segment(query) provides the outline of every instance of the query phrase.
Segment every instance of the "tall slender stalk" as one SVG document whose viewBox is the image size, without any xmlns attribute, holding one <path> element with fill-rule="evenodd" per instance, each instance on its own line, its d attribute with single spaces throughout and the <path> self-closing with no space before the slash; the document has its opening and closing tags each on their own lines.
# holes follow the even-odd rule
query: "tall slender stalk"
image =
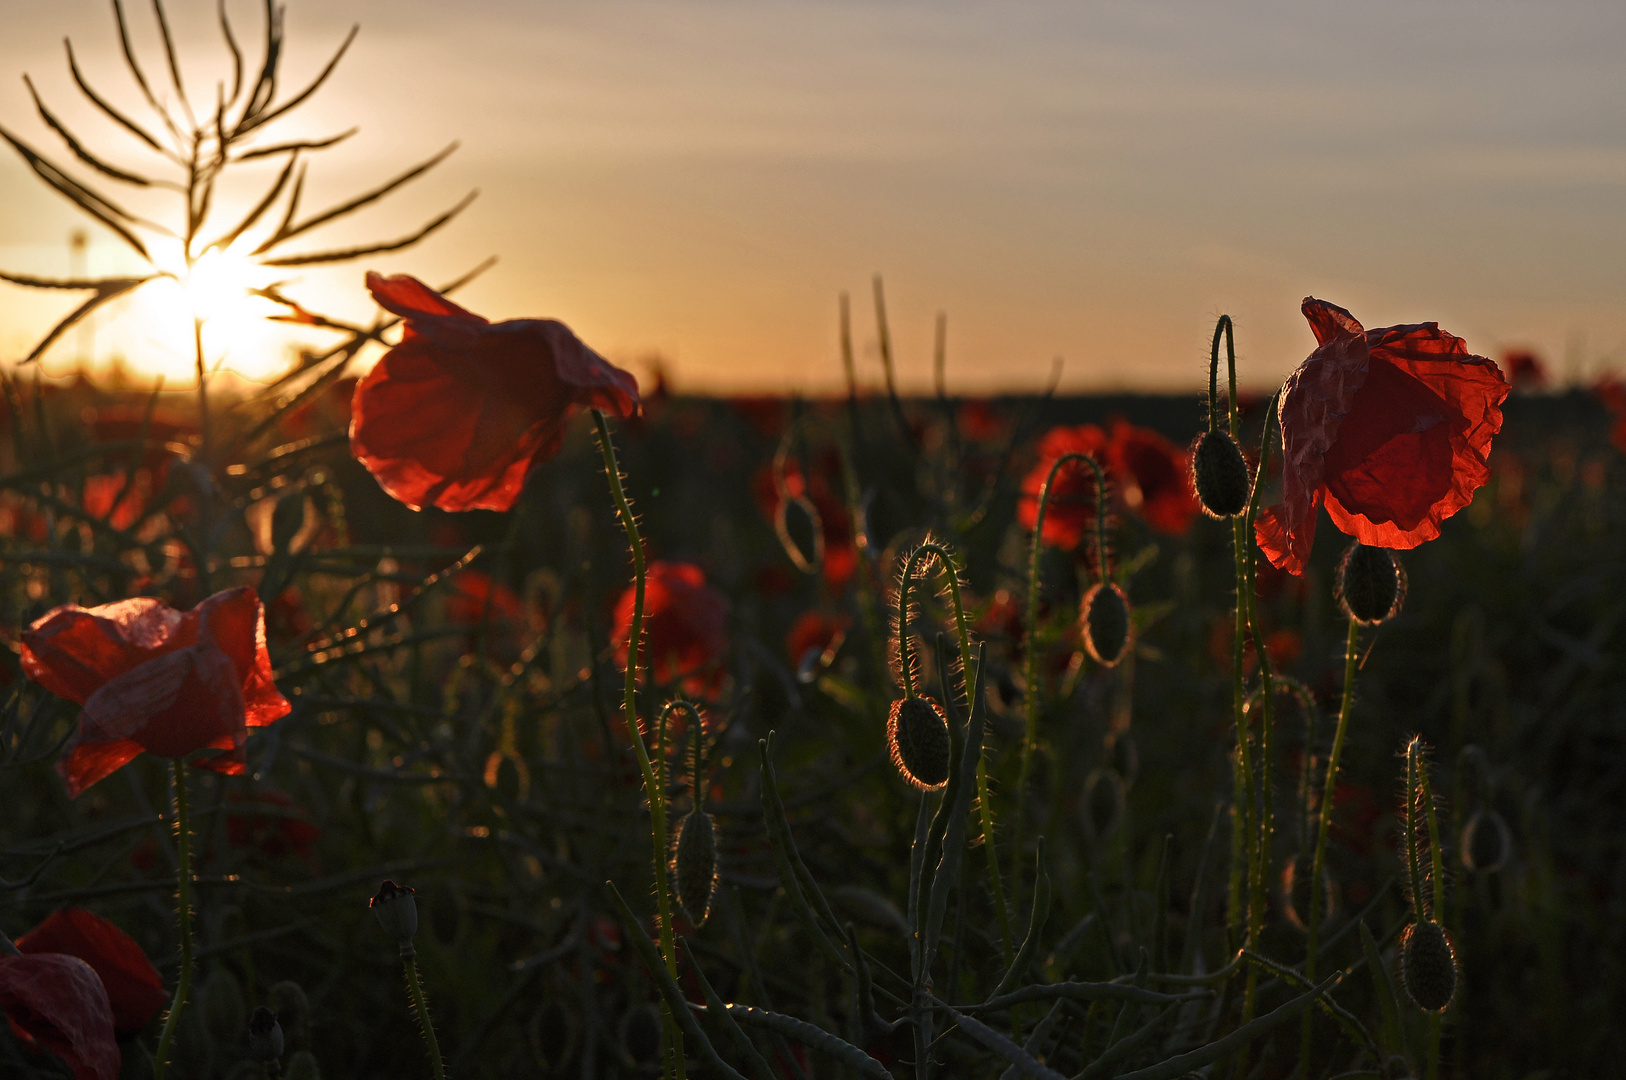
<svg viewBox="0 0 1626 1080">
<path fill-rule="evenodd" d="M 1331 751 L 1328 760 L 1319 812 L 1319 818 L 1307 900 L 1307 952 L 1304 976 L 1313 982 L 1317 971 L 1319 931 L 1322 914 L 1320 902 L 1325 861 L 1325 850 L 1331 822 L 1337 775 L 1350 717 L 1357 662 L 1360 624 L 1352 617 L 1348 626 L 1343 693 Z M 1311 1036 L 1308 1012 L 1302 1022 L 1300 1060 L 1307 1067 Z"/>
<path fill-rule="evenodd" d="M 634 575 L 634 599 L 624 683 L 623 709 L 625 725 L 637 756 L 651 810 L 651 838 L 661 953 L 669 974 L 677 978 L 677 960 L 672 928 L 672 909 L 666 871 L 668 841 L 665 794 L 644 741 L 637 714 L 636 694 L 638 669 L 642 642 L 646 586 L 646 562 L 638 526 L 625 491 L 607 420 L 602 410 L 591 410 L 611 491 L 622 527 L 630 546 Z M 683 1040 L 669 1006 L 662 1002 L 663 1030 L 668 1050 L 667 1072 L 679 1080 L 685 1080 Z"/>
<path fill-rule="evenodd" d="M 414 955 L 403 958 L 405 975 L 414 1008 L 418 1016 L 423 1036 L 430 1059 L 435 1080 L 445 1080 L 445 1070 L 436 1034 L 422 989 Z"/>
<path fill-rule="evenodd" d="M 178 1026 L 178 1019 L 189 998 L 193 974 L 193 948 L 191 926 L 191 876 L 190 835 L 185 767 L 183 759 L 172 759 L 175 798 L 178 871 L 177 907 L 179 924 L 181 967 L 177 986 L 170 1010 L 164 1022 L 154 1062 L 154 1080 L 163 1080 L 169 1059 L 170 1047 Z"/>
</svg>

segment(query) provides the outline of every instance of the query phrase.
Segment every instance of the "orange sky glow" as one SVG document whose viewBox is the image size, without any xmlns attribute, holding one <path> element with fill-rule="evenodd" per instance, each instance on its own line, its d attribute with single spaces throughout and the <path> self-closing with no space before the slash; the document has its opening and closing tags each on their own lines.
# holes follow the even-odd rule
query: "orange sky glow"
<svg viewBox="0 0 1626 1080">
<path fill-rule="evenodd" d="M 1566 382 L 1626 367 L 1626 107 L 1617 76 L 1626 7 L 1588 0 L 1537 6 L 1506 3 L 1010 3 L 708 0 L 572 3 L 289 0 L 284 91 L 308 82 L 355 22 L 362 32 L 330 83 L 265 140 L 361 133 L 311 160 L 304 206 L 315 209 L 372 187 L 458 139 L 461 148 L 431 173 L 377 205 L 312 233 L 311 248 L 401 236 L 479 188 L 465 214 L 416 247 L 325 270 L 287 269 L 271 277 L 309 309 L 360 322 L 374 312 L 360 279 L 367 268 L 445 282 L 495 254 L 500 261 L 458 296 L 488 318 L 556 317 L 647 384 L 657 360 L 677 390 L 824 393 L 841 387 L 837 297 L 851 293 L 860 378 L 880 380 L 870 279 L 883 273 L 901 381 L 911 391 L 930 387 L 935 317 L 946 312 L 948 386 L 964 393 L 1039 390 L 1060 356 L 1063 391 L 1193 389 L 1204 381 L 1208 336 L 1218 313 L 1235 317 L 1243 379 L 1260 389 L 1280 381 L 1314 344 L 1297 307 L 1307 293 L 1344 305 L 1369 326 L 1435 319 L 1483 355 L 1532 346 Z M 235 278 L 206 295 L 163 281 L 103 310 L 89 330 L 68 332 L 44 359 L 48 373 L 71 372 L 81 355 L 179 386 L 191 377 L 191 305 L 207 306 L 209 362 L 260 380 L 287 365 L 293 348 L 335 339 L 268 326 Z M 103 0 L 65 0 L 8 12 L 0 57 L 0 125 L 57 161 L 72 157 L 38 117 L 20 75 L 91 145 L 130 168 L 150 164 L 140 145 L 89 109 L 69 79 L 61 42 L 68 35 L 93 86 L 135 113 L 138 99 Z M 86 222 L 0 144 L 0 271 L 59 278 L 76 270 L 67 237 Z M 168 0 L 188 87 L 206 101 L 230 69 L 208 0 Z M 77 299 L 0 284 L 0 362 L 15 363 Z M 113 234 L 90 223 L 81 267 L 93 275 L 126 273 L 135 265 Z M 223 192 L 222 217 L 242 212 L 277 172 L 263 163 Z M 132 31 L 151 78 L 164 72 L 148 5 L 130 3 Z M 231 0 L 237 32 L 252 55 L 263 28 L 260 4 Z M 175 195 L 99 185 L 151 215 L 173 214 Z"/>
</svg>

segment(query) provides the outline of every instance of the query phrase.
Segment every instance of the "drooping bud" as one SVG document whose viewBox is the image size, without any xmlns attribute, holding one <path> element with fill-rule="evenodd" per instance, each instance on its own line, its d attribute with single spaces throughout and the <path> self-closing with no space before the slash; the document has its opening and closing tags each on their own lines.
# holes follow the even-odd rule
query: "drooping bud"
<svg viewBox="0 0 1626 1080">
<path fill-rule="evenodd" d="M 418 923 L 414 888 L 398 885 L 387 878 L 369 904 L 383 929 L 396 942 L 404 958 L 415 955 L 413 940 Z"/>
<path fill-rule="evenodd" d="M 1087 592 L 1081 605 L 1081 628 L 1084 644 L 1091 657 L 1103 666 L 1110 667 L 1116 665 L 1123 657 L 1129 640 L 1130 622 L 1129 604 L 1121 589 L 1115 583 L 1103 582 L 1095 585 Z"/>
<path fill-rule="evenodd" d="M 1443 928 L 1431 920 L 1411 924 L 1402 935 L 1399 949 L 1402 980 L 1408 995 L 1419 1008 L 1429 1012 L 1443 1012 L 1453 1000 L 1456 984 L 1456 969 L 1454 951 Z"/>
<path fill-rule="evenodd" d="M 685 817 L 680 827 L 671 858 L 671 870 L 679 902 L 697 926 L 703 924 L 707 918 L 716 880 L 716 849 L 714 827 L 711 816 L 702 810 L 696 810 Z"/>
<path fill-rule="evenodd" d="M 1200 435 L 1191 455 L 1193 483 L 1201 506 L 1210 515 L 1217 518 L 1234 516 L 1246 509 L 1250 493 L 1250 478 L 1247 464 L 1238 445 L 1227 431 L 1215 430 Z"/>
<path fill-rule="evenodd" d="M 1301 853 L 1292 857 L 1285 865 L 1282 872 L 1280 900 L 1284 916 L 1290 925 L 1301 932 L 1307 931 L 1310 898 L 1310 881 L 1313 875 L 1313 860 L 1309 855 Z M 1322 867 L 1322 894 L 1319 901 L 1323 921 L 1329 921 L 1336 915 L 1338 904 L 1338 892 L 1329 867 Z"/>
<path fill-rule="evenodd" d="M 1406 593 L 1406 579 L 1404 570 L 1394 553 L 1386 548 L 1374 547 L 1356 542 L 1346 550 L 1337 569 L 1335 593 L 1346 615 L 1363 624 L 1375 625 L 1392 617 L 1400 611 Z"/>
<path fill-rule="evenodd" d="M 282 1029 L 274 1013 L 266 1006 L 259 1006 L 253 1011 L 248 1024 L 248 1039 L 250 1056 L 256 1061 L 270 1061 L 280 1058 L 284 1049 L 284 1037 Z"/>
<path fill-rule="evenodd" d="M 1465 869 L 1477 873 L 1494 873 L 1504 866 L 1511 852 L 1511 837 L 1509 828 L 1502 816 L 1494 810 L 1475 812 L 1464 827 L 1460 845 L 1462 863 Z"/>
<path fill-rule="evenodd" d="M 918 696 L 895 700 L 889 716 L 887 731 L 889 747 L 893 763 L 906 781 L 924 792 L 944 787 L 949 777 L 952 746 L 947 720 L 939 706 L 929 698 Z"/>
</svg>

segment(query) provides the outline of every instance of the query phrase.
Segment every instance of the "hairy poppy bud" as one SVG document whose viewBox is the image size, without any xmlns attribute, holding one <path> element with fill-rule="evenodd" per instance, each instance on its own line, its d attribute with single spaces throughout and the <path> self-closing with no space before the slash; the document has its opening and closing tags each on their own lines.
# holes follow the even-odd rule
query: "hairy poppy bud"
<svg viewBox="0 0 1626 1080">
<path fill-rule="evenodd" d="M 679 901 L 696 925 L 703 924 L 708 915 L 716 879 L 716 844 L 712 818 L 702 810 L 697 810 L 686 816 L 680 828 L 671 859 L 671 868 Z"/>
<path fill-rule="evenodd" d="M 284 1037 L 282 1029 L 274 1013 L 264 1006 L 258 1006 L 249 1019 L 248 1030 L 249 1054 L 256 1061 L 270 1061 L 281 1057 L 284 1047 Z"/>
<path fill-rule="evenodd" d="M 1207 513 L 1216 518 L 1235 516 L 1246 508 L 1250 492 L 1250 479 L 1247 464 L 1237 444 L 1227 431 L 1215 430 L 1201 434 L 1192 453 L 1192 477 L 1199 502 Z"/>
<path fill-rule="evenodd" d="M 1506 863 L 1511 850 L 1511 838 L 1508 826 L 1500 814 L 1492 810 L 1475 812 L 1464 827 L 1460 845 L 1462 862 L 1465 869 L 1478 873 L 1494 873 Z"/>
<path fill-rule="evenodd" d="M 889 717 L 887 731 L 889 747 L 893 763 L 906 781 L 922 791 L 935 790 L 945 785 L 949 777 L 952 748 L 947 721 L 940 707 L 931 699 L 924 697 L 906 697 L 894 701 Z"/>
<path fill-rule="evenodd" d="M 383 929 L 398 945 L 404 958 L 414 956 L 413 940 L 418 922 L 414 888 L 398 885 L 387 878 L 369 904 Z"/>
<path fill-rule="evenodd" d="M 1443 1012 L 1453 1000 L 1456 983 L 1455 955 L 1444 929 L 1431 920 L 1411 924 L 1404 933 L 1400 943 L 1400 968 L 1405 989 L 1413 1002 L 1421 1009 L 1431 1012 Z"/>
<path fill-rule="evenodd" d="M 1361 624 L 1374 625 L 1390 618 L 1399 612 L 1405 596 L 1406 580 L 1403 568 L 1391 550 L 1355 542 L 1347 549 L 1338 567 L 1336 579 L 1336 595 L 1345 613 Z"/>
<path fill-rule="evenodd" d="M 1097 662 L 1108 667 L 1116 665 L 1122 658 L 1129 640 L 1130 616 L 1128 603 L 1122 591 L 1116 584 L 1104 582 L 1092 587 L 1086 594 L 1081 606 L 1081 629 L 1086 649 Z"/>
</svg>

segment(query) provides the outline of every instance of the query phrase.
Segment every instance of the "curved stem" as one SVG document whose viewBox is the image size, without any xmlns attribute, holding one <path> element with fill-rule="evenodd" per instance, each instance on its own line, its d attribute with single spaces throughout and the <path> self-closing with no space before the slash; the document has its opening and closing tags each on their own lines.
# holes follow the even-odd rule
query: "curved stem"
<svg viewBox="0 0 1626 1080">
<path fill-rule="evenodd" d="M 672 927 L 671 899 L 665 870 L 668 846 L 665 796 L 643 738 L 638 719 L 636 701 L 637 672 L 641 653 L 646 587 L 646 564 L 640 533 L 625 491 L 606 417 L 600 409 L 591 410 L 611 491 L 621 525 L 630 545 L 634 574 L 634 599 L 624 683 L 623 719 L 637 756 L 651 810 L 651 834 L 660 944 L 668 973 L 676 979 L 677 963 Z M 682 1037 L 668 1006 L 663 1003 L 663 1026 L 671 1053 L 668 1059 L 678 1080 L 684 1080 Z"/>
<path fill-rule="evenodd" d="M 1318 943 L 1321 915 L 1321 899 L 1326 845 L 1331 822 L 1337 774 L 1350 716 L 1358 653 L 1359 623 L 1351 617 L 1349 621 L 1346 649 L 1344 685 L 1339 714 L 1325 776 L 1307 902 L 1307 952 L 1305 964 L 1305 976 L 1313 981 L 1316 975 Z M 1307 1021 L 1301 1029 L 1301 1064 L 1307 1065 L 1310 1046 L 1310 1029 Z"/>
<path fill-rule="evenodd" d="M 1235 438 L 1238 431 L 1238 420 L 1236 408 L 1236 370 L 1234 340 L 1234 323 L 1228 315 L 1221 315 L 1216 324 L 1211 345 L 1209 431 L 1217 431 L 1217 415 L 1216 408 L 1218 392 L 1217 376 L 1220 340 L 1223 334 L 1227 344 L 1228 372 L 1229 378 L 1228 425 L 1230 434 Z"/>
<path fill-rule="evenodd" d="M 432 1067 L 435 1080 L 444 1080 L 445 1076 L 444 1066 L 437 1038 L 422 989 L 414 956 L 403 956 L 406 979 L 413 1004 L 418 1016 Z"/>
<path fill-rule="evenodd" d="M 169 1057 L 170 1046 L 176 1032 L 180 1015 L 189 998 L 193 973 L 193 956 L 190 900 L 191 878 L 190 836 L 185 768 L 184 762 L 178 758 L 172 760 L 175 796 L 178 868 L 177 905 L 179 920 L 181 966 L 178 983 L 173 1002 L 162 1029 L 154 1064 L 154 1080 L 163 1080 Z"/>
<path fill-rule="evenodd" d="M 691 790 L 695 810 L 699 811 L 702 795 L 702 767 L 704 752 L 704 739 L 702 714 L 696 704 L 684 698 L 675 698 L 664 705 L 660 712 L 660 722 L 663 732 L 670 714 L 674 711 L 681 710 L 688 713 L 694 732 L 694 756 L 692 761 Z"/>
<path fill-rule="evenodd" d="M 907 694 L 912 692 L 909 682 L 909 658 L 906 649 L 909 634 L 908 617 L 909 592 L 918 566 L 928 558 L 935 557 L 940 561 L 950 589 L 961 661 L 962 695 L 968 716 L 979 704 L 971 700 L 972 689 L 976 684 L 976 668 L 971 652 L 969 629 L 965 614 L 959 580 L 959 570 L 949 550 L 938 543 L 927 541 L 914 548 L 906 561 L 899 589 L 899 646 Z M 978 799 L 984 846 L 988 861 L 990 887 L 1000 924 L 1004 956 L 1008 965 L 1012 955 L 1012 932 L 994 836 L 994 817 L 988 790 L 985 747 L 979 747 L 977 766 Z M 953 694 L 953 687 L 944 686 L 945 695 Z"/>
</svg>

